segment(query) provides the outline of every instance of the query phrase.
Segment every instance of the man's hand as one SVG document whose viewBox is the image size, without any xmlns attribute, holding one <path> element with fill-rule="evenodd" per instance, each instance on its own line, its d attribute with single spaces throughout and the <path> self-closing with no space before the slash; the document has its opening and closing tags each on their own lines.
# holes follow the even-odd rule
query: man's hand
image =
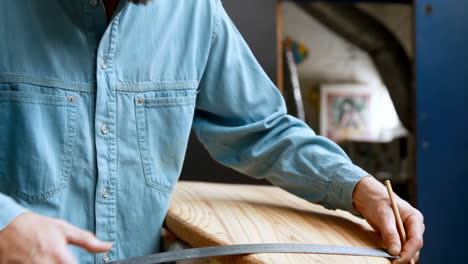
<svg viewBox="0 0 468 264">
<path fill-rule="evenodd" d="M 355 188 L 353 195 L 353 202 L 357 211 L 362 214 L 372 227 L 381 234 L 384 245 L 390 254 L 395 255 L 400 255 L 400 259 L 393 262 L 395 264 L 409 263 L 412 257 L 416 263 L 419 258 L 419 252 L 423 245 L 423 235 L 425 227 L 423 221 L 423 217 L 421 213 L 396 195 L 395 197 L 408 238 L 407 242 L 402 247 L 400 237 L 397 228 L 394 214 L 391 207 L 391 203 L 386 188 L 379 182 L 372 177 L 365 177 L 359 181 Z"/>
<path fill-rule="evenodd" d="M 50 264 L 61 263 L 78 263 L 68 248 L 66 244 L 73 244 L 86 249 L 91 252 L 96 253 L 108 251 L 112 248 L 112 243 L 99 240 L 90 232 L 78 228 L 62 220 L 51 218 L 28 212 L 18 216 L 0 232 L 0 264 L 19 263 L 46 263 Z"/>
</svg>

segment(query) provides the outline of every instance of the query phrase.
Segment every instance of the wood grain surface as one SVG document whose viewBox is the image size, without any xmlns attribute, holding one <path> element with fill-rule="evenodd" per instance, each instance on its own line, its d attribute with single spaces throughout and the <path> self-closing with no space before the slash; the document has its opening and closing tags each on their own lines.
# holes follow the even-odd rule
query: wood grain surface
<svg viewBox="0 0 468 264">
<path fill-rule="evenodd" d="M 360 246 L 381 248 L 380 238 L 365 221 L 346 212 L 328 210 L 319 205 L 315 205 L 286 192 L 276 187 L 268 186 L 221 184 L 194 182 L 179 182 L 172 197 L 171 204 L 165 222 L 167 228 L 183 241 L 193 247 L 201 247 L 223 245 L 253 243 L 303 243 Z M 258 264 L 262 263 L 287 264 L 318 263 L 325 264 L 338 263 L 355 264 L 366 263 L 377 264 L 390 263 L 387 259 L 374 257 L 346 256 L 314 254 L 275 254 L 254 254 L 241 256 L 221 257 L 216 259 L 222 263 Z"/>
</svg>

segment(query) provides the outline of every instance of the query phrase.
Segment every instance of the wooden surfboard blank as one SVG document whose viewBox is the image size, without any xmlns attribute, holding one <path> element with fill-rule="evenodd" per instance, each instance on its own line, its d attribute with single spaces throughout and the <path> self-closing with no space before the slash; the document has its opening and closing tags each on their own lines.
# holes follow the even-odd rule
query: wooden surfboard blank
<svg viewBox="0 0 468 264">
<path fill-rule="evenodd" d="M 165 222 L 167 228 L 174 233 L 180 239 L 193 247 L 200 247 L 224 245 L 255 243 L 303 243 L 333 245 L 344 245 L 381 248 L 380 238 L 365 221 L 344 211 L 332 211 L 306 201 L 276 187 L 268 186 L 221 184 L 194 182 L 181 182 L 177 184 Z M 347 256 L 316 254 L 275 254 L 254 254 L 242 256 L 221 257 L 216 259 L 223 263 L 261 264 L 265 263 L 278 264 L 310 264 L 314 263 L 327 264 L 345 263 L 354 264 L 387 264 L 391 262 L 386 259 L 375 257 Z"/>
</svg>

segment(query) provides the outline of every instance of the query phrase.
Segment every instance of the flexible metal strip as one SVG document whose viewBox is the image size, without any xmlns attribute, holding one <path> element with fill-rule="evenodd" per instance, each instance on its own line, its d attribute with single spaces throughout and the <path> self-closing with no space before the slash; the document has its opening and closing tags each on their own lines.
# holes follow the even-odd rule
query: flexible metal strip
<svg viewBox="0 0 468 264">
<path fill-rule="evenodd" d="M 209 257 L 233 255 L 240 255 L 256 253 L 301 253 L 324 254 L 344 255 L 363 256 L 381 257 L 390 258 L 398 258 L 397 256 L 393 256 L 381 249 L 363 247 L 347 246 L 304 244 L 264 243 L 266 244 L 248 244 L 232 245 L 209 247 L 187 249 L 161 253 L 154 254 L 146 256 L 133 258 L 111 262 L 107 262 L 110 264 L 155 264 L 189 259 Z"/>
</svg>

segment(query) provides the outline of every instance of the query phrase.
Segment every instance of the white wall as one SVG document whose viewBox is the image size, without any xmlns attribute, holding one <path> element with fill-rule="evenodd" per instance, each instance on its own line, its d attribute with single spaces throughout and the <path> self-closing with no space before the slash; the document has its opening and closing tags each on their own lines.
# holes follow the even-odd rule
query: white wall
<svg viewBox="0 0 468 264">
<path fill-rule="evenodd" d="M 289 37 L 305 45 L 309 50 L 309 57 L 298 65 L 298 71 L 305 103 L 307 122 L 318 132 L 319 105 L 318 86 L 323 83 L 360 83 L 379 89 L 386 90 L 376 68 L 368 54 L 333 32 L 291 2 L 283 2 L 283 17 L 284 37 Z M 407 52 L 412 56 L 412 11 L 410 5 L 398 4 L 359 4 L 358 7 L 378 19 L 392 31 L 402 43 Z M 387 116 L 386 125 L 393 128 L 399 124 L 393 107 L 390 103 L 382 109 L 382 116 Z"/>
</svg>

